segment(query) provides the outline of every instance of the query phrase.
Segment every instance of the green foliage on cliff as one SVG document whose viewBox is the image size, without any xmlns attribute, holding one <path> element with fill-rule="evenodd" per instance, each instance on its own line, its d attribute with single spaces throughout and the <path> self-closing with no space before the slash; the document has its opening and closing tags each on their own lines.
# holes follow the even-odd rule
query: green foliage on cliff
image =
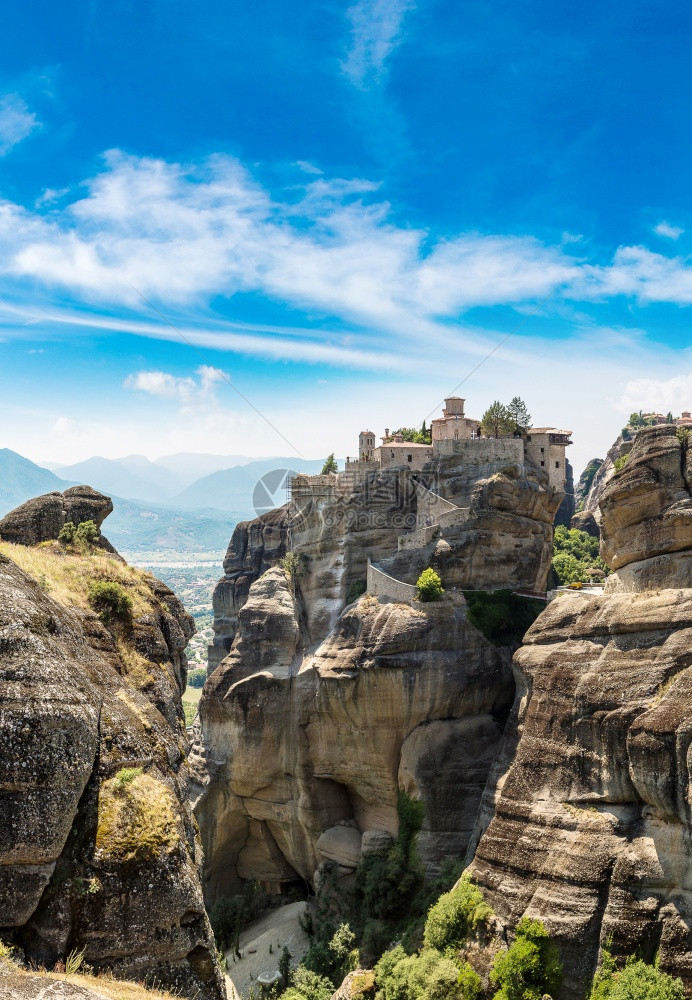
<svg viewBox="0 0 692 1000">
<path fill-rule="evenodd" d="M 289 988 L 281 994 L 283 1000 L 330 1000 L 334 992 L 334 987 L 331 981 L 327 978 L 319 975 L 300 965 L 291 975 Z"/>
<path fill-rule="evenodd" d="M 492 912 L 490 908 L 485 902 L 479 889 L 472 884 L 468 876 L 463 876 L 457 885 L 447 893 L 443 894 L 429 910 L 425 925 L 424 938 L 424 945 L 442 951 L 449 947 L 459 947 L 468 935 L 486 921 Z"/>
<path fill-rule="evenodd" d="M 547 993 L 555 997 L 562 984 L 562 967 L 557 950 L 542 922 L 524 917 L 516 927 L 516 937 L 510 948 L 496 956 L 490 975 L 491 984 L 500 988 L 495 994 L 493 1000 L 538 1000 Z"/>
<path fill-rule="evenodd" d="M 424 602 L 428 602 L 440 600 L 444 593 L 441 578 L 432 568 L 428 567 L 422 571 L 417 581 L 417 595 L 420 600 Z"/>
<path fill-rule="evenodd" d="M 599 554 L 599 540 L 584 532 L 559 526 L 555 529 L 552 566 L 559 585 L 568 585 L 575 582 L 589 582 L 592 577 L 603 579 L 599 574 L 607 575 L 608 569 Z M 589 573 L 590 570 L 601 571 L 598 573 Z"/>
<path fill-rule="evenodd" d="M 641 959 L 629 958 L 623 969 L 618 970 L 616 963 L 608 950 L 604 949 L 602 963 L 594 978 L 588 1000 L 684 1000 L 685 994 L 681 980 L 661 972 L 655 967 L 645 964 Z"/>
<path fill-rule="evenodd" d="M 507 406 L 498 401 L 494 401 L 484 413 L 481 419 L 481 427 L 482 433 L 488 437 L 493 437 L 497 438 L 511 435 L 516 429 L 516 424 L 513 419 Z"/>
<path fill-rule="evenodd" d="M 362 963 L 368 964 L 377 959 L 393 940 L 401 936 L 421 922 L 431 900 L 424 886 L 423 868 L 419 860 L 416 841 L 424 819 L 424 805 L 399 791 L 397 804 L 399 831 L 396 839 L 380 849 L 366 852 L 360 858 L 351 887 L 344 887 L 338 880 L 338 866 L 331 861 L 321 865 L 312 943 L 303 965 L 319 975 L 327 976 L 337 985 L 338 972 L 342 966 L 344 957 L 335 948 L 335 935 L 344 924 L 354 936 L 354 946 L 358 946 Z M 435 887 L 435 898 L 448 885 Z"/>
<path fill-rule="evenodd" d="M 107 625 L 116 622 L 124 624 L 130 624 L 132 620 L 133 604 L 132 599 L 120 583 L 109 581 L 96 581 L 89 586 L 88 595 L 88 601 L 90 606 Z"/>
<path fill-rule="evenodd" d="M 482 632 L 485 637 L 496 646 L 503 647 L 519 646 L 525 633 L 545 607 L 544 601 L 518 595 L 509 590 L 489 591 L 463 591 L 467 604 L 467 620 Z"/>
<path fill-rule="evenodd" d="M 622 470 L 627 464 L 630 457 L 630 453 L 627 453 L 616 458 L 614 462 L 614 469 L 616 474 L 622 471 Z"/>
<path fill-rule="evenodd" d="M 481 992 L 481 980 L 467 962 L 460 962 L 450 954 L 445 955 L 433 948 L 424 948 L 419 954 L 407 956 L 403 948 L 399 946 L 384 954 L 377 964 L 375 971 L 378 994 L 384 1000 L 475 1000 Z"/>
</svg>

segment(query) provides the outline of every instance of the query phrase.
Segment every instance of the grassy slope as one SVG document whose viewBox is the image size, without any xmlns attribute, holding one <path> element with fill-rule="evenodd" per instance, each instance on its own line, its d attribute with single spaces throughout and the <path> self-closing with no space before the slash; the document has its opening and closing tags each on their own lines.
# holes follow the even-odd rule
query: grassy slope
<svg viewBox="0 0 692 1000">
<path fill-rule="evenodd" d="M 121 584 L 133 600 L 133 616 L 138 617 L 156 609 L 157 602 L 150 588 L 151 576 L 144 571 L 136 569 L 123 563 L 118 559 L 97 549 L 92 551 L 86 556 L 76 553 L 68 553 L 57 543 L 46 543 L 33 548 L 0 541 L 0 552 L 12 560 L 25 572 L 39 582 L 50 596 L 67 607 L 75 607 L 85 610 L 89 609 L 88 596 L 89 586 L 96 581 L 113 581 Z"/>
</svg>

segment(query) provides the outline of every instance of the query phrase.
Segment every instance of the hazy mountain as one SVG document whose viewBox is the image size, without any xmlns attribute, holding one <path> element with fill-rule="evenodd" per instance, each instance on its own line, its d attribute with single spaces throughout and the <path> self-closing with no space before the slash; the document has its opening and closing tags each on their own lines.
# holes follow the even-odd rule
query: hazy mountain
<svg viewBox="0 0 692 1000">
<path fill-rule="evenodd" d="M 103 532 L 118 550 L 133 553 L 140 551 L 173 551 L 184 553 L 225 550 L 238 519 L 231 512 L 209 511 L 203 514 L 190 510 L 183 511 L 154 505 L 144 506 L 124 499 L 113 497 L 114 510 L 104 523 Z"/>
<path fill-rule="evenodd" d="M 179 491 L 184 489 L 198 479 L 205 477 L 215 472 L 250 463 L 256 460 L 252 457 L 240 455 L 227 455 L 184 453 L 178 453 L 157 458 L 153 464 L 168 470 L 180 481 Z"/>
<path fill-rule="evenodd" d="M 0 449 L 0 517 L 32 497 L 58 490 L 62 491 L 70 485 L 52 472 L 34 463 L 9 449 Z"/>
<path fill-rule="evenodd" d="M 193 510 L 180 511 L 161 506 L 136 503 L 119 497 L 109 490 L 103 490 L 113 498 L 114 510 L 104 523 L 103 532 L 117 548 L 132 552 L 158 550 L 163 552 L 173 550 L 180 552 L 221 551 L 225 550 L 236 522 L 250 515 L 250 500 L 239 503 L 237 513 L 230 509 L 222 511 L 207 510 L 203 514 Z M 78 476 L 71 482 L 61 479 L 52 472 L 7 449 L 0 449 L 0 517 L 31 498 L 53 491 L 63 491 L 77 482 L 100 488 L 88 479 Z"/>
<path fill-rule="evenodd" d="M 143 500 L 148 502 L 163 503 L 184 488 L 184 484 L 168 469 L 151 462 L 143 456 L 133 455 L 118 459 L 109 459 L 96 456 L 70 466 L 61 466 L 58 471 L 62 478 L 89 484 L 94 488 L 109 495 L 115 495 L 134 500 Z"/>
<path fill-rule="evenodd" d="M 286 498 L 282 470 L 296 472 L 319 473 L 324 463 L 324 459 L 308 460 L 280 457 L 253 461 L 244 465 L 216 472 L 198 480 L 171 500 L 172 504 L 179 507 L 203 509 L 208 505 L 220 510 L 245 510 L 244 518 L 255 517 L 255 507 L 259 504 L 263 510 L 270 506 L 283 504 Z M 253 498 L 256 488 L 259 494 Z"/>
</svg>

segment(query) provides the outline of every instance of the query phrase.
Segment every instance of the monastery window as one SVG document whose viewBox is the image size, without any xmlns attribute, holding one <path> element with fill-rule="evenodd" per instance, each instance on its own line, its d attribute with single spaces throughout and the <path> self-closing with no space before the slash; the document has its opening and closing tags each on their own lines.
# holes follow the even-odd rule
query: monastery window
<svg viewBox="0 0 692 1000">
<path fill-rule="evenodd" d="M 545 465 L 545 461 L 541 461 L 541 463 L 540 463 L 543 468 Z"/>
<path fill-rule="evenodd" d="M 555 468 L 558 469 L 560 468 L 560 463 L 561 462 L 557 461 L 555 463 Z"/>
<path fill-rule="evenodd" d="M 410 453 L 407 457 L 408 462 L 412 462 L 412 459 L 413 457 Z"/>
<path fill-rule="evenodd" d="M 531 435 L 528 435 L 527 437 L 527 441 L 530 442 L 531 442 L 532 438 Z"/>
<path fill-rule="evenodd" d="M 393 459 L 394 456 L 394 451 L 392 450 L 390 454 Z"/>
<path fill-rule="evenodd" d="M 541 447 L 541 454 L 544 454 L 545 450 L 544 447 Z"/>
</svg>

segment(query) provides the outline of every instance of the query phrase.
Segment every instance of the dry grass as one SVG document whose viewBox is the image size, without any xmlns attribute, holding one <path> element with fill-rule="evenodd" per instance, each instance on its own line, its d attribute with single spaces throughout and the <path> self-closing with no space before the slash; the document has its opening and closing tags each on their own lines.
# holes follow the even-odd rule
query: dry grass
<svg viewBox="0 0 692 1000">
<path fill-rule="evenodd" d="M 141 773 L 125 783 L 117 775 L 102 784 L 99 793 L 96 851 L 98 855 L 123 861 L 153 861 L 173 852 L 182 836 L 176 803 L 170 790 L 164 783 L 150 774 Z"/>
<path fill-rule="evenodd" d="M 159 609 L 159 603 L 151 590 L 149 575 L 124 563 L 107 553 L 96 549 L 85 555 L 65 551 L 57 542 L 34 547 L 28 547 L 7 542 L 0 542 L 0 552 L 9 558 L 25 572 L 39 582 L 54 599 L 66 606 L 89 610 L 88 593 L 90 585 L 98 581 L 115 582 L 123 586 L 133 601 L 133 616 L 138 617 Z"/>
<path fill-rule="evenodd" d="M 151 663 L 139 652 L 121 638 L 116 641 L 117 651 L 126 673 L 128 679 L 138 690 L 142 691 L 152 686 L 155 682 L 154 671 L 161 671 L 159 666 Z"/>
<path fill-rule="evenodd" d="M 174 1000 L 174 994 L 153 989 L 149 989 L 139 984 L 104 976 L 74 975 L 47 973 L 47 979 L 60 980 L 90 989 L 108 1000 Z"/>
<path fill-rule="evenodd" d="M 22 979 L 38 979 L 50 982 L 64 982 L 90 990 L 106 1000 L 177 1000 L 176 994 L 146 987 L 139 983 L 117 979 L 107 973 L 96 975 L 85 973 L 48 972 L 44 970 L 28 972 L 13 960 L 11 950 L 0 941 L 0 966 L 4 966 L 6 972 L 10 977 L 9 984 L 11 989 L 13 979 L 19 985 Z"/>
</svg>

